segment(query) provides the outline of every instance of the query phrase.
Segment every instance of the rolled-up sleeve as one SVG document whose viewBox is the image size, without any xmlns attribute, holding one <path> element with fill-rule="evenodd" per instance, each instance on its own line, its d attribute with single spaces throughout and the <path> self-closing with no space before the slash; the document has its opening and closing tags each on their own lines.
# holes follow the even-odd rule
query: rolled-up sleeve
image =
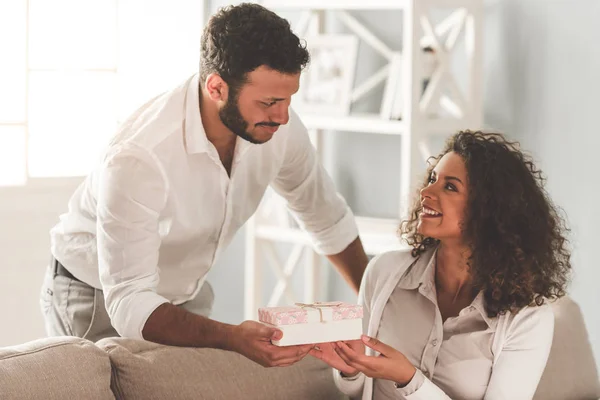
<svg viewBox="0 0 600 400">
<path fill-rule="evenodd" d="M 307 130 L 295 113 L 290 108 L 290 118 L 288 135 L 283 164 L 272 186 L 276 192 L 286 199 L 288 207 L 292 213 L 296 216 L 301 227 L 308 232 L 318 253 L 328 255 L 337 254 L 345 249 L 358 235 L 358 230 L 352 213 L 343 197 L 338 194 L 331 179 L 319 161 L 314 148 L 310 141 Z"/>
<path fill-rule="evenodd" d="M 97 238 L 100 281 L 103 289 L 108 313 L 112 324 L 121 336 L 142 339 L 142 330 L 150 314 L 160 305 L 169 301 L 155 292 L 159 281 L 157 262 L 160 243 L 159 228 L 159 215 L 166 202 L 167 182 L 158 164 L 151 156 L 140 149 L 126 149 L 110 155 L 102 165 L 97 184 Z"/>
</svg>

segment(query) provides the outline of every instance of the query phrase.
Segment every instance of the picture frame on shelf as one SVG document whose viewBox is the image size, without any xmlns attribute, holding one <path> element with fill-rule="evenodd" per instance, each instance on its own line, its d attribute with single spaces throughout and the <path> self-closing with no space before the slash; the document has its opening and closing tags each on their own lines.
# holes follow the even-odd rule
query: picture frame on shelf
<svg viewBox="0 0 600 400">
<path fill-rule="evenodd" d="M 402 66 L 403 60 L 401 52 L 395 52 L 390 60 L 388 76 L 384 89 L 380 111 L 380 118 L 388 120 L 398 120 L 402 119 L 403 99 L 403 71 Z"/>
<path fill-rule="evenodd" d="M 380 111 L 380 118 L 388 120 L 401 120 L 402 116 L 404 100 L 404 88 L 405 84 L 403 78 L 403 57 L 401 52 L 395 52 L 390 60 L 388 76 L 385 84 Z M 424 47 L 422 50 L 423 54 L 422 67 L 423 74 L 422 85 L 422 93 L 426 90 L 427 86 L 437 67 L 437 61 L 435 51 L 430 47 Z"/>
<path fill-rule="evenodd" d="M 301 74 L 299 91 L 292 97 L 292 106 L 298 113 L 305 113 L 343 116 L 350 114 L 351 95 L 354 82 L 357 58 L 358 45 L 359 41 L 356 36 L 347 34 L 323 34 L 305 37 L 306 43 L 311 59 L 309 64 Z"/>
</svg>

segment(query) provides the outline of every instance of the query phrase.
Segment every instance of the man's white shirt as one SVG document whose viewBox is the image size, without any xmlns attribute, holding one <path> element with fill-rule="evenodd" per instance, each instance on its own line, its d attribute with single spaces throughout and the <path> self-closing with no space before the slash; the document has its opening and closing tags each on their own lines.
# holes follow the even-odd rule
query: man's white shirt
<svg viewBox="0 0 600 400">
<path fill-rule="evenodd" d="M 343 198 L 338 195 L 331 180 L 319 162 L 302 122 L 290 108 L 290 121 L 281 127 L 268 143 L 256 145 L 237 138 L 230 178 L 221 162 L 216 149 L 206 137 L 200 114 L 198 75 L 194 75 L 180 86 L 149 101 L 130 116 L 111 141 L 100 164 L 77 189 L 69 201 L 68 211 L 51 231 L 51 253 L 77 278 L 103 291 L 112 324 L 121 336 L 142 338 L 141 332 L 150 314 L 162 303 L 181 304 L 195 297 L 204 282 L 207 273 L 235 234 L 255 211 L 269 185 L 287 200 L 289 209 L 295 214 L 300 224 L 309 234 L 317 251 L 323 254 L 336 254 L 345 249 L 358 235 L 354 217 Z M 240 265 L 240 278 L 244 268 Z"/>
</svg>

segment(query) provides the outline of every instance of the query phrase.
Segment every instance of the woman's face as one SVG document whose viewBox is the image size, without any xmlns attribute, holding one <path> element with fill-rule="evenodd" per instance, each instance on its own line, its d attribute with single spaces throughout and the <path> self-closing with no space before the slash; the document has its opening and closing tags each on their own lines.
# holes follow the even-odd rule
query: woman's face
<svg viewBox="0 0 600 400">
<path fill-rule="evenodd" d="M 437 239 L 441 241 L 454 240 L 462 241 L 461 225 L 464 218 L 468 194 L 467 170 L 463 160 L 457 153 L 451 152 L 444 155 L 439 161 L 430 175 L 428 185 L 421 190 L 421 210 L 417 229 L 420 234 Z"/>
</svg>

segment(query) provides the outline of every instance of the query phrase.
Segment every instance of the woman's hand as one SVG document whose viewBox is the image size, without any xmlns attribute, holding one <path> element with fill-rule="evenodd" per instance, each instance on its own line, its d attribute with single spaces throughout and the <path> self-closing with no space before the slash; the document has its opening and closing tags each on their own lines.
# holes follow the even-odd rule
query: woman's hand
<svg viewBox="0 0 600 400">
<path fill-rule="evenodd" d="M 364 335 L 361 337 L 363 344 L 380 353 L 380 356 L 369 356 L 364 354 L 364 352 L 357 352 L 354 347 L 347 344 L 349 342 L 336 342 L 336 353 L 347 366 L 363 373 L 367 376 L 374 378 L 389 380 L 397 383 L 403 386 L 408 384 L 415 374 L 416 369 L 402 353 L 376 339 Z"/>
<path fill-rule="evenodd" d="M 330 343 L 320 343 L 310 350 L 309 354 L 323 361 L 332 367 L 342 372 L 346 376 L 355 376 L 359 371 L 355 368 L 351 367 L 340 357 L 336 351 L 337 345 L 334 341 Z M 365 350 L 365 347 L 361 340 L 355 340 L 353 341 L 347 341 L 347 347 L 352 349 L 358 354 L 364 354 Z"/>
</svg>

